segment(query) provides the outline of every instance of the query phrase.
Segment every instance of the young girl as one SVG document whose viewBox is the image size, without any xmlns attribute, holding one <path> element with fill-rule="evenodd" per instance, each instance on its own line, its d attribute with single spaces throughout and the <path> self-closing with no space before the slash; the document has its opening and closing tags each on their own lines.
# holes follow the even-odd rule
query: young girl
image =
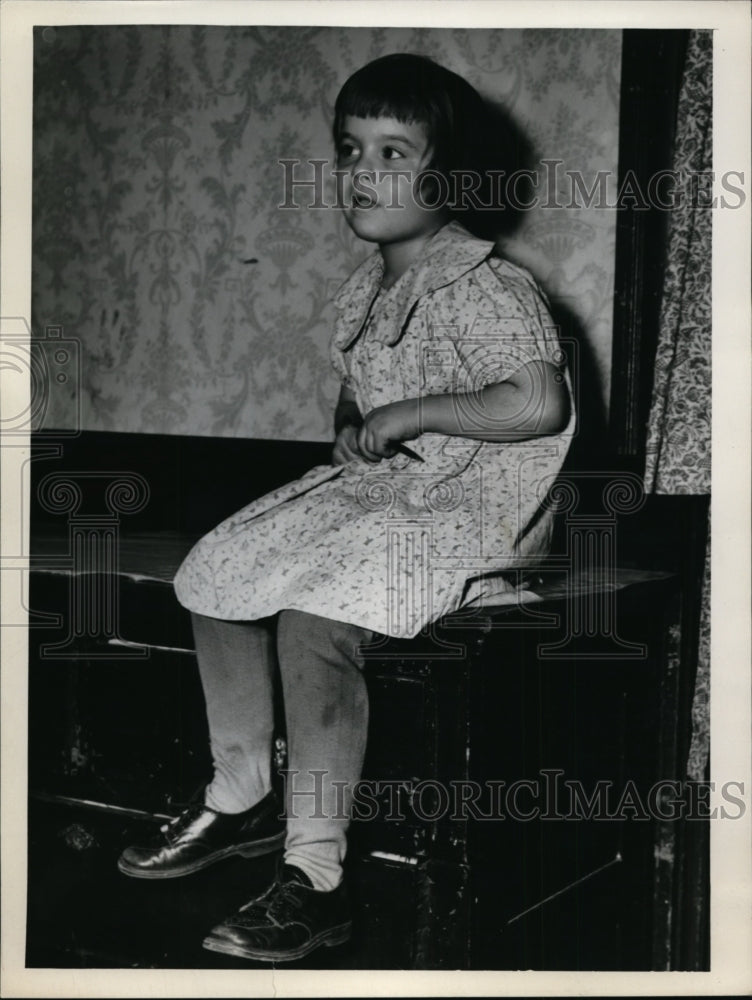
<svg viewBox="0 0 752 1000">
<path fill-rule="evenodd" d="M 342 382 L 336 413 L 332 466 L 320 467 L 238 512 L 197 543 L 174 579 L 177 597 L 192 613 L 197 653 L 206 702 L 215 771 L 204 802 L 175 818 L 150 845 L 127 848 L 118 865 L 131 876 L 161 878 L 184 876 L 236 852 L 250 857 L 284 847 L 284 860 L 273 886 L 209 933 L 203 945 L 209 949 L 258 960 L 290 960 L 349 937 L 350 919 L 342 870 L 352 789 L 361 776 L 369 709 L 362 671 L 364 651 L 376 635 L 412 637 L 441 616 L 482 597 L 495 573 L 516 567 L 547 551 L 551 515 L 541 504 L 564 458 L 572 427 L 569 387 L 550 318 L 531 276 L 496 256 L 493 244 L 474 238 L 452 216 L 464 206 L 446 204 L 446 190 L 470 188 L 467 175 L 482 139 L 482 99 L 464 80 L 425 58 L 395 54 L 375 61 L 350 77 L 337 98 L 333 130 L 346 219 L 355 234 L 379 246 L 339 291 L 331 357 Z M 271 789 L 272 675 L 281 671 L 288 738 L 287 817 L 283 823 Z"/>
</svg>

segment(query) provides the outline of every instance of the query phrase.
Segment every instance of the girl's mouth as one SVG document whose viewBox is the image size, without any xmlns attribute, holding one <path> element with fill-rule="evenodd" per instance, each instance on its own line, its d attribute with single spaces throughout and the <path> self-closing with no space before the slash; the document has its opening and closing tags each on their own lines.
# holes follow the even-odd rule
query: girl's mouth
<svg viewBox="0 0 752 1000">
<path fill-rule="evenodd" d="M 351 198 L 351 208 L 361 210 L 368 210 L 376 207 L 378 203 L 376 198 L 372 194 L 361 192 L 354 192 Z"/>
</svg>

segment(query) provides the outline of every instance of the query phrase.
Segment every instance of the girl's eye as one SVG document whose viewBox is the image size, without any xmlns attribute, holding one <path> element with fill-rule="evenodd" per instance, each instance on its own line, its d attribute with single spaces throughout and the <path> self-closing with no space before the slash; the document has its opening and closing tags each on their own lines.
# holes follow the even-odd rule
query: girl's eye
<svg viewBox="0 0 752 1000">
<path fill-rule="evenodd" d="M 382 154 L 386 160 L 390 160 L 404 158 L 404 154 L 400 150 L 392 146 L 388 146 L 383 148 Z"/>
<path fill-rule="evenodd" d="M 338 151 L 338 159 L 340 162 L 352 159 L 356 152 L 355 146 L 351 143 L 346 142 L 341 144 Z"/>
</svg>

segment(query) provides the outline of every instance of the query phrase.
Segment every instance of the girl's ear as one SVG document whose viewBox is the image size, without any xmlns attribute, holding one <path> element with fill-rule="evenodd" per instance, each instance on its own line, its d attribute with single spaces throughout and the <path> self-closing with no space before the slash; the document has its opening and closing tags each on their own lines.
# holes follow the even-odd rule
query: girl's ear
<svg viewBox="0 0 752 1000">
<path fill-rule="evenodd" d="M 421 157 L 420 168 L 422 170 L 436 169 L 436 156 L 437 152 L 435 143 L 431 140 L 429 135 L 429 140 L 425 150 Z"/>
<path fill-rule="evenodd" d="M 414 190 L 422 208 L 432 211 L 441 211 L 448 214 L 451 210 L 453 197 L 450 181 L 443 172 L 435 168 L 429 168 L 419 174 L 417 180 L 417 185 Z"/>
<path fill-rule="evenodd" d="M 440 183 L 433 168 L 426 165 L 418 176 L 417 183 L 417 190 L 421 203 L 427 206 L 433 207 L 443 194 Z M 423 172 L 428 170 L 432 172 Z"/>
</svg>

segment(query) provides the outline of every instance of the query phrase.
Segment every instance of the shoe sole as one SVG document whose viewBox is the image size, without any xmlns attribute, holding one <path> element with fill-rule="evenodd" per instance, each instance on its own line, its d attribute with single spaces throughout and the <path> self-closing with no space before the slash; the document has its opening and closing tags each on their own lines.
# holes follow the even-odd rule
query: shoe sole
<svg viewBox="0 0 752 1000">
<path fill-rule="evenodd" d="M 349 922 L 320 933 L 305 944 L 294 950 L 283 951 L 257 950 L 250 948 L 244 948 L 219 938 L 215 938 L 210 935 L 203 941 L 203 947 L 207 950 L 236 957 L 260 961 L 284 962 L 297 960 L 304 957 L 321 946 L 332 947 L 346 943 L 351 937 L 352 924 Z"/>
<path fill-rule="evenodd" d="M 118 868 L 121 873 L 131 877 L 149 879 L 166 879 L 180 877 L 200 871 L 219 861 L 235 855 L 239 855 L 245 858 L 255 858 L 281 849 L 284 845 L 286 834 L 284 830 L 280 834 L 255 842 L 223 849 L 187 865 L 167 870 L 144 870 L 131 866 L 121 858 L 118 861 Z"/>
</svg>

